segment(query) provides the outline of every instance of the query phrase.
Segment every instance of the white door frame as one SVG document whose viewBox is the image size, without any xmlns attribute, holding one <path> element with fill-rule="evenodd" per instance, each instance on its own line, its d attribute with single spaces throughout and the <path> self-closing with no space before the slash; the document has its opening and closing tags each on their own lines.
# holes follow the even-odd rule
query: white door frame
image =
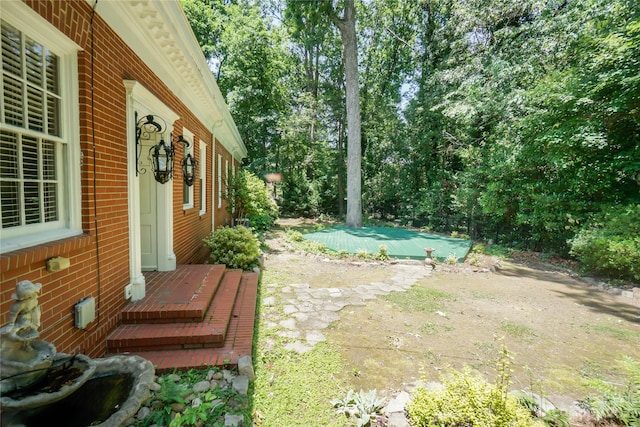
<svg viewBox="0 0 640 427">
<path fill-rule="evenodd" d="M 138 110 L 138 117 L 148 114 L 158 115 L 166 122 L 168 135 L 173 131 L 173 123 L 180 117 L 142 85 L 135 80 L 125 80 L 124 84 L 127 93 L 126 104 L 127 164 L 128 186 L 129 245 L 130 283 L 132 287 L 132 301 L 143 299 L 146 294 L 144 275 L 142 273 L 140 228 L 140 183 L 137 174 L 137 151 L 135 136 L 136 123 L 134 114 Z M 165 184 L 158 185 L 157 197 L 158 263 L 158 271 L 172 271 L 176 269 L 176 258 L 173 248 L 173 180 Z M 150 169 L 147 173 L 153 173 Z"/>
</svg>

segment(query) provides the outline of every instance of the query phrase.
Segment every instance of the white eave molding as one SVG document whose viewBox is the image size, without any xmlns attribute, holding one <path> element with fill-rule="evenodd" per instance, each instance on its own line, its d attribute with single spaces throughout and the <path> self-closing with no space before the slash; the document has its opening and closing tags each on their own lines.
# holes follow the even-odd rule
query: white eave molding
<svg viewBox="0 0 640 427">
<path fill-rule="evenodd" d="M 239 160 L 247 156 L 247 151 L 231 115 L 180 4 L 179 0 L 100 0 L 96 7 L 96 12 L 134 51 L 204 125 L 212 129 L 215 123 L 222 121 L 222 125 L 215 130 L 215 136 L 225 148 Z M 93 7 L 96 0 L 85 0 Z"/>
</svg>

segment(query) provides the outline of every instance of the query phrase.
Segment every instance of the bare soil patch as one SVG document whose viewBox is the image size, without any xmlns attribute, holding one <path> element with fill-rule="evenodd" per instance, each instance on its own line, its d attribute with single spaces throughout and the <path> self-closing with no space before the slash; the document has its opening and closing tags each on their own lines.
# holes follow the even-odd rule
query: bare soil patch
<svg viewBox="0 0 640 427">
<path fill-rule="evenodd" d="M 548 398 L 558 406 L 583 399 L 592 391 L 586 384 L 586 379 L 597 377 L 619 382 L 614 363 L 623 356 L 640 357 L 640 300 L 604 292 L 582 281 L 568 270 L 571 265 L 552 265 L 536 256 L 514 263 L 482 255 L 474 264 L 438 265 L 431 275 L 420 280 L 407 293 L 411 299 L 433 299 L 434 304 L 417 307 L 389 296 L 379 297 L 361 306 L 347 306 L 340 313 L 340 318 L 324 332 L 328 341 L 338 344 L 346 364 L 344 375 L 356 390 L 377 389 L 383 396 L 409 389 L 419 381 L 438 381 L 443 370 L 469 365 L 483 372 L 491 382 L 495 375 L 494 366 L 504 345 L 514 357 L 513 387 L 529 389 Z M 365 283 L 384 281 L 389 273 L 384 263 L 329 259 L 323 256 L 291 252 L 283 238 L 284 228 L 312 226 L 311 222 L 289 220 L 280 222 L 281 228 L 267 236 L 268 251 L 264 266 L 285 283 L 305 283 L 313 287 L 350 287 Z"/>
</svg>

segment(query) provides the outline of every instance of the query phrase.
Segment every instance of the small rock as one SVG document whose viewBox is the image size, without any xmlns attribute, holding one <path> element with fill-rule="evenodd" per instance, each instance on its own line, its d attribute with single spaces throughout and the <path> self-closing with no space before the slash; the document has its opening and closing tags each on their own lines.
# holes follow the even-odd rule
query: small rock
<svg viewBox="0 0 640 427">
<path fill-rule="evenodd" d="M 175 402 L 171 404 L 170 407 L 173 412 L 180 413 L 184 412 L 185 408 L 185 405 L 181 403 Z"/>
<path fill-rule="evenodd" d="M 264 298 L 262 302 L 263 306 L 272 306 L 275 304 L 276 300 L 274 296 L 271 296 Z"/>
<path fill-rule="evenodd" d="M 388 416 L 387 426 L 390 427 L 409 427 L 410 425 L 406 417 L 403 413 L 394 412 Z"/>
<path fill-rule="evenodd" d="M 231 382 L 236 375 L 230 370 L 226 370 L 226 369 L 222 371 L 224 379 L 228 382 Z"/>
<path fill-rule="evenodd" d="M 242 415 L 225 414 L 225 427 L 243 427 L 244 425 L 244 419 Z"/>
<path fill-rule="evenodd" d="M 219 381 L 220 380 L 224 378 L 224 374 L 220 371 L 216 371 L 218 372 L 214 372 L 211 378 L 211 380 Z"/>
<path fill-rule="evenodd" d="M 396 412 L 404 412 L 406 405 L 411 399 L 410 394 L 402 390 L 396 397 L 389 402 L 383 411 L 386 414 L 390 414 Z"/>
<path fill-rule="evenodd" d="M 251 381 L 255 380 L 255 375 L 252 363 L 251 357 L 247 355 L 238 358 L 238 370 L 240 375 L 245 375 Z"/>
<path fill-rule="evenodd" d="M 139 410 L 136 415 L 136 418 L 139 420 L 143 420 L 147 418 L 151 413 L 151 409 L 145 406 L 142 406 Z"/>
<path fill-rule="evenodd" d="M 243 375 L 240 375 L 235 378 L 234 379 L 232 385 L 232 389 L 239 394 L 244 395 L 248 393 L 249 380 L 247 376 Z"/>
<path fill-rule="evenodd" d="M 207 391 L 211 389 L 211 385 L 210 381 L 204 380 L 197 383 L 193 385 L 193 391 L 197 393 L 201 393 Z"/>
<path fill-rule="evenodd" d="M 156 382 L 152 382 L 149 387 L 150 391 L 155 392 L 160 391 L 161 389 L 161 385 Z"/>
</svg>

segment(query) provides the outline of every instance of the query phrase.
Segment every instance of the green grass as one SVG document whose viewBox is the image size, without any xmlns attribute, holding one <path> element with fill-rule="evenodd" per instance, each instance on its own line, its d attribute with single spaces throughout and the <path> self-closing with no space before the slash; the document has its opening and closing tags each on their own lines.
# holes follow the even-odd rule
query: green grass
<svg viewBox="0 0 640 427">
<path fill-rule="evenodd" d="M 280 340 L 270 351 L 261 350 L 256 363 L 256 375 L 253 398 L 254 425 L 274 426 L 279 425 L 285 426 L 304 425 L 342 426 L 344 419 L 337 416 L 331 404 L 331 400 L 343 394 L 346 388 L 338 378 L 343 368 L 341 357 L 337 350 L 325 343 L 318 344 L 311 350 L 303 355 L 283 349 L 284 340 Z"/>
<path fill-rule="evenodd" d="M 453 330 L 453 327 L 446 325 L 439 325 L 435 323 L 427 321 L 420 325 L 418 329 L 421 333 L 428 335 L 434 335 L 442 331 L 447 332 Z"/>
<path fill-rule="evenodd" d="M 406 292 L 395 292 L 381 297 L 398 306 L 401 310 L 411 312 L 434 312 L 443 309 L 446 301 L 453 300 L 453 295 L 447 293 L 433 288 L 418 286 L 414 286 Z"/>
<path fill-rule="evenodd" d="M 503 320 L 501 323 L 501 330 L 511 337 L 522 339 L 527 341 L 532 339 L 537 336 L 534 330 L 528 326 L 507 320 Z"/>
<path fill-rule="evenodd" d="M 337 416 L 330 400 L 340 396 L 347 388 L 340 379 L 344 370 L 342 358 L 337 349 L 326 343 L 318 343 L 309 351 L 303 354 L 288 350 L 284 347 L 288 340 L 279 336 L 276 329 L 259 326 L 255 329 L 254 344 L 254 366 L 256 378 L 252 385 L 251 401 L 253 424 L 264 426 L 290 426 L 303 425 L 342 426 L 344 419 Z M 261 275 L 261 285 L 259 289 L 259 301 L 274 294 L 264 284 L 277 283 L 281 286 L 291 281 L 287 274 L 264 269 Z M 273 310 L 277 312 L 282 310 L 282 303 L 276 297 L 276 303 L 269 307 L 260 307 L 260 310 Z"/>
<path fill-rule="evenodd" d="M 608 325 L 594 325 L 593 328 L 595 331 L 603 335 L 614 338 L 621 341 L 630 342 L 636 342 L 640 343 L 640 334 L 636 332 L 630 330 Z"/>
</svg>

